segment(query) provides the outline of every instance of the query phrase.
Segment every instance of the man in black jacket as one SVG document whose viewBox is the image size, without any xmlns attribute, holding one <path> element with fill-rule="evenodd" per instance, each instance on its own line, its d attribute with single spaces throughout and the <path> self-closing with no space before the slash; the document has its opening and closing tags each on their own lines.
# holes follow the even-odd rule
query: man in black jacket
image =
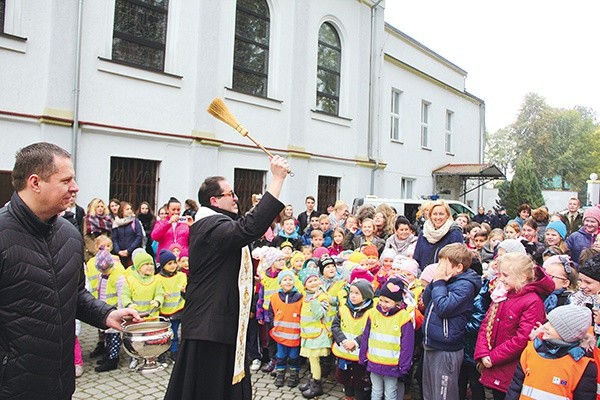
<svg viewBox="0 0 600 400">
<path fill-rule="evenodd" d="M 252 399 L 252 392 L 248 362 L 245 358 L 245 339 L 252 297 L 253 281 L 252 262 L 248 245 L 261 237 L 284 206 L 277 198 L 289 168 L 286 160 L 275 155 L 271 160 L 272 181 L 260 202 L 252 210 L 242 217 L 238 215 L 237 197 L 231 186 L 222 176 L 208 177 L 199 188 L 198 197 L 201 207 L 196 215 L 196 222 L 190 227 L 189 246 L 190 267 L 186 295 L 186 304 L 182 318 L 182 343 L 165 398 L 169 400 L 195 400 Z"/>
<path fill-rule="evenodd" d="M 136 311 L 128 309 L 117 310 L 94 298 L 85 288 L 83 266 L 83 238 L 69 221 L 56 216 L 67 208 L 72 197 L 79 189 L 74 179 L 74 169 L 68 152 L 51 143 L 36 143 L 22 149 L 17 153 L 12 175 L 14 192 L 9 204 L 0 210 L 0 334 L 0 398 L 36 400 L 41 399 L 63 400 L 70 399 L 75 389 L 74 348 L 76 318 L 100 328 L 120 328 L 122 317 L 129 315 L 137 321 L 141 321 Z"/>
</svg>

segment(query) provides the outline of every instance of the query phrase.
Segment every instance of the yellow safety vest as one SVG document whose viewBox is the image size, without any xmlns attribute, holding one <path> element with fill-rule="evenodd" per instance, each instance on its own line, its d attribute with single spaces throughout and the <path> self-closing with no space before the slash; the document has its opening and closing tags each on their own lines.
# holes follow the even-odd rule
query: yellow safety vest
<svg viewBox="0 0 600 400">
<path fill-rule="evenodd" d="M 389 316 L 385 316 L 378 311 L 369 313 L 369 317 L 371 324 L 368 342 L 367 359 L 377 364 L 393 366 L 398 365 L 401 348 L 401 330 L 404 324 L 411 322 L 411 314 L 405 308 L 394 315 Z"/>
<path fill-rule="evenodd" d="M 261 271 L 261 283 L 263 286 L 263 309 L 268 311 L 270 305 L 271 297 L 274 293 L 278 292 L 280 288 L 278 277 L 273 278 L 266 275 L 265 271 Z M 304 287 L 296 275 L 294 284 L 298 291 L 303 294 L 305 293 Z M 287 269 L 285 267 L 282 271 Z"/>
<path fill-rule="evenodd" d="M 369 314 L 373 308 L 367 309 L 359 318 L 354 318 L 352 313 L 347 305 L 345 304 L 339 308 L 340 320 L 340 327 L 343 334 L 349 339 L 353 339 L 362 334 Z M 332 349 L 333 354 L 337 357 L 352 361 L 359 361 L 359 350 L 357 346 L 353 351 L 348 351 L 343 347 L 334 342 Z"/>
<path fill-rule="evenodd" d="M 329 331 L 325 322 L 326 316 L 321 319 L 316 319 L 312 313 L 310 303 L 310 301 L 306 301 L 306 296 L 302 304 L 301 313 L 301 337 L 306 339 L 315 338 L 319 337 L 322 334 L 323 330 L 327 331 L 328 335 L 330 335 L 330 331 Z M 326 293 L 321 293 L 317 298 L 319 302 L 325 301 L 329 301 L 329 295 Z"/>
<path fill-rule="evenodd" d="M 184 308 L 185 301 L 181 295 L 181 291 L 187 284 L 187 276 L 182 272 L 177 272 L 173 277 L 167 277 L 162 275 L 158 275 L 160 281 L 164 289 L 164 301 L 160 308 L 160 315 L 171 316 Z"/>
<path fill-rule="evenodd" d="M 149 283 L 145 284 L 139 279 L 131 275 L 126 274 L 127 282 L 130 289 L 132 302 L 137 305 L 136 310 L 140 313 L 152 311 L 154 307 L 149 303 L 154 299 L 156 290 L 159 284 L 159 280 L 156 275 L 152 276 L 152 279 Z M 159 316 L 159 310 L 154 310 L 149 316 Z"/>
<path fill-rule="evenodd" d="M 95 263 L 96 257 L 94 256 L 87 261 L 86 266 L 86 276 L 90 286 L 89 292 L 96 298 L 98 298 L 98 284 L 100 273 L 96 267 L 95 268 Z M 112 257 L 115 261 L 113 268 L 119 268 L 124 269 L 118 257 L 113 255 Z"/>
<path fill-rule="evenodd" d="M 336 315 L 340 304 L 345 304 L 340 302 L 341 300 L 340 295 L 343 291 L 344 285 L 345 287 L 346 282 L 342 280 L 333 283 L 327 290 L 327 292 L 331 297 L 335 297 L 337 301 L 335 302 L 338 304 L 331 304 L 327 312 L 327 316 L 326 323 L 329 329 L 331 328 L 331 325 Z"/>
<path fill-rule="evenodd" d="M 121 263 L 114 265 L 112 270 L 107 281 L 107 285 L 105 293 L 106 297 L 106 304 L 116 307 L 118 305 L 117 282 L 120 277 L 124 275 L 125 270 Z"/>
</svg>

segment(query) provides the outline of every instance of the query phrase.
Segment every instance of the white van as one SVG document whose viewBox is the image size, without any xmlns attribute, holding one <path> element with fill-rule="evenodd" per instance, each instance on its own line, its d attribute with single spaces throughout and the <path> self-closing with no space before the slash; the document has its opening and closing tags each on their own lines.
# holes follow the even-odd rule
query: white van
<svg viewBox="0 0 600 400">
<path fill-rule="evenodd" d="M 369 204 L 375 207 L 384 203 L 392 207 L 396 210 L 398 215 L 403 215 L 409 219 L 413 224 L 415 221 L 415 217 L 418 210 L 422 203 L 429 201 L 427 200 L 404 199 L 384 198 L 380 198 L 376 196 L 369 195 L 362 198 L 355 198 L 352 205 L 352 212 L 354 215 L 362 205 Z M 452 217 L 455 218 L 457 214 L 464 213 L 468 214 L 471 218 L 476 214 L 467 205 L 459 201 L 453 200 L 443 200 L 448 204 L 452 213 Z"/>
</svg>

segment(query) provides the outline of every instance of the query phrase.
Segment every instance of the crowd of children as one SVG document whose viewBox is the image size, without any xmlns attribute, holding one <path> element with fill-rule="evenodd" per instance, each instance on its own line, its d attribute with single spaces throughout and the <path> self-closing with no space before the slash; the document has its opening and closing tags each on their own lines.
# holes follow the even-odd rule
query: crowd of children
<svg viewBox="0 0 600 400">
<path fill-rule="evenodd" d="M 501 229 L 491 229 L 487 223 L 471 222 L 466 214 L 458 215 L 450 230 L 461 230 L 465 242 L 436 247 L 435 264 L 421 266 L 413 257 L 420 233 L 403 215 L 393 219 L 384 208 L 378 212 L 362 211 L 355 216 L 342 213 L 333 221 L 329 215 L 307 215 L 303 232 L 288 210 L 275 227 L 276 234 L 265 235 L 252 249 L 256 269 L 255 292 L 246 345 L 252 372 L 261 371 L 274 375 L 273 386 L 298 388 L 302 396 L 309 399 L 323 395 L 323 380 L 332 378 L 343 387 L 345 399 L 405 399 L 418 392 L 424 400 L 455 399 L 485 400 L 486 392 L 495 399 L 540 398 L 594 399 L 598 370 L 592 356 L 600 357 L 594 338 L 595 324 L 599 324 L 600 256 L 596 250 L 584 249 L 577 265 L 565 252 L 566 226 L 561 220 L 547 223 L 544 244 L 538 241 L 537 223 L 524 214 Z M 131 307 L 150 317 L 161 315 L 170 319 L 175 336 L 168 356 L 176 362 L 181 312 L 184 306 L 188 264 L 186 249 L 175 243 L 168 249 L 162 248 L 155 259 L 141 248 L 132 254 L 133 265 L 126 269 L 111 252 L 110 237 L 101 234 L 95 241 L 97 254 L 88 261 L 86 272 L 91 291 L 97 297 L 118 307 Z M 96 372 L 118 368 L 120 339 L 116 331 L 99 332 L 99 343 L 92 356 L 102 356 Z M 301 364 L 305 362 L 311 377 L 300 383 Z"/>
</svg>

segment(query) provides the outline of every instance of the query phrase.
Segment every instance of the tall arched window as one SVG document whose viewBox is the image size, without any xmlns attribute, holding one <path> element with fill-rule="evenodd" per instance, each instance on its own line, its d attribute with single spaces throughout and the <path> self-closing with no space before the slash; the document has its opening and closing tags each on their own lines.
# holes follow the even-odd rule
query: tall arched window
<svg viewBox="0 0 600 400">
<path fill-rule="evenodd" d="M 269 36 L 270 17 L 268 5 L 265 0 L 238 0 L 236 10 L 236 27 L 234 49 L 233 89 L 246 93 L 259 96 L 267 97 L 268 80 Z"/>
<path fill-rule="evenodd" d="M 338 115 L 339 111 L 340 84 L 341 72 L 341 43 L 340 38 L 332 23 L 324 22 L 319 29 L 318 46 L 317 81 L 316 94 L 316 109 L 329 114 Z"/>
</svg>

